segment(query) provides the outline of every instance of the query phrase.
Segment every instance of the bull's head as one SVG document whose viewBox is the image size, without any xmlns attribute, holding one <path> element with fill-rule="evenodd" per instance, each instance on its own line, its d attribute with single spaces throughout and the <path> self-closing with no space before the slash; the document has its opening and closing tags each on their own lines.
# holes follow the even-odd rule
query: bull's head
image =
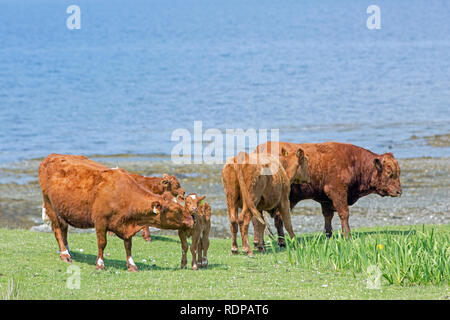
<svg viewBox="0 0 450 320">
<path fill-rule="evenodd" d="M 383 196 L 387 196 L 396 197 L 401 196 L 402 192 L 400 181 L 400 168 L 398 162 L 394 157 L 392 153 L 388 153 L 378 156 L 373 160 L 373 164 L 375 168 L 375 170 L 372 176 L 371 184 L 375 189 L 377 194 Z"/>
</svg>

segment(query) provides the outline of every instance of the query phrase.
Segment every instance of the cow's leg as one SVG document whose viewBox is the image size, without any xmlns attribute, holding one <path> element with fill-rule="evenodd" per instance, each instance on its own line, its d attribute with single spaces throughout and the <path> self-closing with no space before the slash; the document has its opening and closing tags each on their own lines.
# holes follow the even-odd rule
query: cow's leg
<svg viewBox="0 0 450 320">
<path fill-rule="evenodd" d="M 265 226 L 258 221 L 254 216 L 252 220 L 254 228 L 254 247 L 260 252 L 265 252 L 264 239 L 264 234 Z"/>
<path fill-rule="evenodd" d="M 280 202 L 280 207 L 279 209 L 282 221 L 283 222 L 286 229 L 292 240 L 296 237 L 295 236 L 292 225 L 291 218 L 290 209 L 290 205 L 288 196 L 285 196 Z"/>
<path fill-rule="evenodd" d="M 188 250 L 188 245 L 187 238 L 185 232 L 179 230 L 178 233 L 180 240 L 181 240 L 182 254 L 181 268 L 185 268 L 187 263 L 187 259 L 186 255 Z"/>
<path fill-rule="evenodd" d="M 190 249 L 192 256 L 192 269 L 194 270 L 198 270 L 197 259 L 197 252 L 199 248 L 199 243 L 201 232 L 200 233 L 197 229 L 192 236 L 192 242 L 190 248 Z M 200 262 L 202 261 L 200 260 L 199 260 Z"/>
<path fill-rule="evenodd" d="M 334 215 L 334 211 L 331 205 L 332 204 L 322 203 L 321 202 L 322 213 L 324 217 L 325 223 L 325 232 L 327 237 L 330 238 L 332 235 L 332 219 Z"/>
<path fill-rule="evenodd" d="M 131 251 L 132 247 L 132 238 L 128 238 L 130 239 L 124 239 L 124 244 L 126 252 L 127 266 L 128 271 L 133 272 L 137 272 L 138 270 L 138 269 L 132 257 Z"/>
<path fill-rule="evenodd" d="M 51 222 L 52 228 L 60 250 L 60 257 L 62 261 L 68 262 L 72 262 L 70 254 L 66 246 L 67 241 L 67 237 L 64 237 L 63 229 L 61 225 L 65 224 L 67 229 L 67 224 L 59 220 L 47 196 L 44 196 L 44 205 L 47 215 Z"/>
<path fill-rule="evenodd" d="M 238 207 L 233 205 L 233 207 L 229 208 L 228 213 L 229 214 L 230 228 L 232 239 L 231 253 L 233 254 L 237 254 L 238 253 L 237 234 L 239 226 L 238 221 Z"/>
<path fill-rule="evenodd" d="M 62 235 L 63 241 L 66 248 L 70 255 L 70 249 L 69 249 L 67 237 L 68 233 L 68 224 L 64 222 L 60 222 L 60 224 Z"/>
<path fill-rule="evenodd" d="M 342 231 L 345 238 L 351 237 L 349 223 L 348 224 L 349 214 L 349 210 L 347 202 L 347 192 L 342 188 L 338 189 L 336 188 L 327 192 L 328 197 L 332 200 L 333 207 L 337 212 L 339 216 L 341 221 Z"/>
<path fill-rule="evenodd" d="M 254 229 L 254 237 L 253 242 L 255 250 L 256 249 L 258 248 L 259 240 L 259 232 L 258 228 L 260 227 L 260 223 L 259 222 L 256 218 L 257 217 L 252 217 L 252 222 Z"/>
<path fill-rule="evenodd" d="M 149 228 L 150 227 L 146 226 L 142 229 L 142 237 L 143 237 L 145 241 L 150 242 L 151 240 L 151 238 Z"/>
<path fill-rule="evenodd" d="M 103 253 L 107 243 L 106 234 L 107 233 L 106 228 L 100 228 L 96 226 L 96 230 L 98 249 L 98 254 L 96 262 L 96 270 L 101 270 L 105 269 Z"/>
<path fill-rule="evenodd" d="M 242 241 L 242 251 L 250 256 L 253 256 L 253 252 L 250 247 L 248 241 L 248 230 L 251 219 L 251 214 L 249 210 L 244 203 L 244 208 L 243 208 L 239 217 L 239 223 Z"/>
</svg>

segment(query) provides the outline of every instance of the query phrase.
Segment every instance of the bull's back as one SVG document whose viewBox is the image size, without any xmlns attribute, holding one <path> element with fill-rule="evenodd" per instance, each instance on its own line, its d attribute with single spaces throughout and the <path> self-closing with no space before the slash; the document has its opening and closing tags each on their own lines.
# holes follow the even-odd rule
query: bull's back
<svg viewBox="0 0 450 320">
<path fill-rule="evenodd" d="M 314 143 L 303 143 L 299 144 L 283 142 L 278 143 L 280 159 L 284 166 L 286 165 L 283 161 L 283 157 L 281 153 L 281 147 L 290 152 L 295 152 L 299 147 L 303 149 L 308 159 L 308 164 L 311 182 L 293 186 L 291 192 L 291 200 L 298 201 L 305 199 L 315 199 L 321 201 L 325 201 L 327 197 L 324 192 L 324 186 L 328 184 L 343 183 L 349 183 L 353 178 L 353 170 L 361 154 L 369 151 L 357 146 L 351 144 L 336 142 Z M 256 151 L 270 153 L 274 144 L 268 142 L 258 146 Z"/>
</svg>

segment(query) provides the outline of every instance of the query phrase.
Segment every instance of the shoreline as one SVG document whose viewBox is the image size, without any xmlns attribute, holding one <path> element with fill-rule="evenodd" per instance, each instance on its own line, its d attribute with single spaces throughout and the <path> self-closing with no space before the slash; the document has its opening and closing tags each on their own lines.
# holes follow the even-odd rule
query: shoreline
<svg viewBox="0 0 450 320">
<path fill-rule="evenodd" d="M 401 182 L 405 193 L 399 198 L 385 198 L 375 195 L 370 195 L 362 198 L 350 208 L 350 227 L 358 227 L 388 225 L 419 224 L 450 224 L 450 200 L 448 196 L 450 192 L 450 157 L 433 158 L 429 157 L 399 159 L 401 170 Z M 212 206 L 212 237 L 226 237 L 230 235 L 224 193 L 221 181 L 221 171 L 222 165 L 175 165 L 168 161 L 160 161 L 136 160 L 132 156 L 123 161 L 116 162 L 114 158 L 94 159 L 112 168 L 118 165 L 126 170 L 149 176 L 159 176 L 164 173 L 171 173 L 178 177 L 180 182 L 187 192 L 194 192 L 207 195 L 206 201 Z M 0 167 L 0 226 L 11 228 L 35 228 L 41 224 L 41 207 L 42 203 L 39 185 L 37 178 L 37 169 L 41 160 L 30 160 L 6 167 Z M 294 231 L 298 233 L 318 231 L 323 231 L 323 219 L 319 204 L 311 200 L 306 200 L 301 202 L 294 208 L 292 216 Z M 340 223 L 339 218 L 336 214 L 333 220 L 333 230 L 340 230 Z M 154 234 L 170 234 L 170 232 L 152 230 Z M 273 220 L 269 220 L 274 231 Z M 251 226 L 250 233 L 254 232 Z"/>
</svg>

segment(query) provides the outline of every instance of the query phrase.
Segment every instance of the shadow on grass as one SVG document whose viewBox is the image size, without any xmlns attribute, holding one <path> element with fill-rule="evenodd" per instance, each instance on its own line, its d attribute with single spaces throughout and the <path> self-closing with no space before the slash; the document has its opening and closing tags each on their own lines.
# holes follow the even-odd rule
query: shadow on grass
<svg viewBox="0 0 450 320">
<path fill-rule="evenodd" d="M 80 263 L 83 263 L 94 266 L 95 268 L 97 256 L 92 254 L 85 254 L 77 252 L 70 252 L 73 261 Z M 180 266 L 170 268 L 172 267 L 161 267 L 154 264 L 135 262 L 136 265 L 140 271 L 163 270 L 169 270 L 173 271 L 182 269 Z M 118 269 L 122 269 L 127 270 L 126 262 L 125 258 L 122 260 L 104 258 L 105 268 L 112 267 Z M 227 270 L 227 265 L 215 263 L 209 263 L 206 270 L 211 269 L 223 270 Z M 188 262 L 188 268 L 190 268 L 190 264 Z M 205 270 L 204 268 L 200 270 Z M 181 255 L 180 258 L 181 261 Z"/>
<path fill-rule="evenodd" d="M 171 238 L 166 236 L 156 235 L 151 235 L 151 241 L 147 242 L 150 243 L 151 243 L 154 241 L 173 242 L 180 242 L 180 240 Z M 146 242 L 142 237 L 142 236 L 138 234 L 133 237 L 133 241 L 141 241 Z M 119 239 L 121 239 L 114 234 L 109 235 L 107 236 L 110 237 Z"/>
<path fill-rule="evenodd" d="M 92 254 L 85 254 L 77 252 L 70 252 L 73 261 L 86 264 L 91 265 L 95 268 L 97 256 Z M 106 268 L 110 267 L 114 267 L 114 268 L 127 270 L 126 262 L 125 258 L 122 260 L 111 259 L 105 258 L 104 261 Z M 153 264 L 152 265 L 136 262 L 136 266 L 141 270 L 173 270 L 173 268 L 161 267 L 157 266 Z"/>
</svg>

